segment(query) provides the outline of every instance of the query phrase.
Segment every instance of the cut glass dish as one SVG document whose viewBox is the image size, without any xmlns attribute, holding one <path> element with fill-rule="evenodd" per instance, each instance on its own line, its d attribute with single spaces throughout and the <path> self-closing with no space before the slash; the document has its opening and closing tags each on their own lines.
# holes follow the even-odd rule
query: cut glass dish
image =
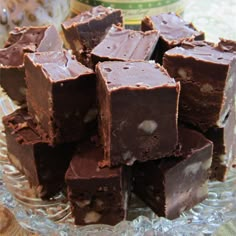
<svg viewBox="0 0 236 236">
<path fill-rule="evenodd" d="M 36 192 L 30 186 L 26 178 L 13 167 L 8 161 L 4 133 L 0 131 L 0 203 L 9 209 L 15 216 L 20 225 L 32 232 L 42 235 L 77 235 L 90 236 L 94 235 L 111 236 L 155 236 L 176 236 L 211 235 L 223 224 L 236 221 L 236 169 L 232 168 L 229 172 L 226 182 L 209 182 L 209 194 L 207 199 L 190 210 L 184 213 L 178 218 L 172 221 L 161 217 L 158 217 L 138 199 L 133 199 L 128 211 L 129 220 L 120 223 L 115 226 L 101 225 L 95 225 L 79 227 L 74 225 L 69 204 L 64 194 L 60 193 L 49 201 L 42 200 L 36 196 Z M 206 37 L 211 41 L 217 41 L 219 36 L 236 40 L 236 31 L 233 16 L 233 10 L 236 6 L 235 0 L 222 1 L 218 0 L 212 1 L 206 1 L 200 0 L 191 2 L 186 9 L 185 20 L 194 22 L 198 29 L 207 32 Z M 4 115 L 11 113 L 17 106 L 4 94 L 0 91 L 0 118 Z M 4 129 L 0 121 L 0 130 Z M 216 13 L 222 14 L 220 19 Z M 226 13 L 222 15 L 223 10 Z"/>
</svg>

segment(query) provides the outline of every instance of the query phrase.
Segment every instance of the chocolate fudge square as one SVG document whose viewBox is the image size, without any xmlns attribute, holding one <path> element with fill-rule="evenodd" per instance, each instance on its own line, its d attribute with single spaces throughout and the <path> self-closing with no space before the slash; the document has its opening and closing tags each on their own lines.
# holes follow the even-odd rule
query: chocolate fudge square
<svg viewBox="0 0 236 236">
<path fill-rule="evenodd" d="M 179 16 L 174 13 L 164 13 L 159 15 L 153 16 L 147 16 L 142 20 L 141 25 L 141 29 L 144 31 L 153 30 L 157 30 L 160 34 L 160 38 L 157 47 L 156 62 L 162 63 L 162 58 L 165 52 L 170 49 L 181 44 L 183 40 L 193 40 L 191 39 L 200 40 L 204 40 L 204 33 L 196 29 L 192 23 L 187 23 Z"/>
<path fill-rule="evenodd" d="M 123 17 L 120 9 L 113 9 L 109 7 L 104 7 L 100 5 L 92 8 L 88 11 L 83 12 L 72 18 L 62 23 L 62 27 L 65 37 L 65 38 L 73 52 L 79 60 L 81 56 L 81 52 L 91 51 L 105 36 L 107 32 L 112 26 L 113 24 L 118 25 L 123 25 Z"/>
<path fill-rule="evenodd" d="M 119 167 L 111 169 L 107 167 L 100 169 L 97 163 L 103 159 L 103 148 L 87 143 L 86 145 L 82 145 L 81 150 L 74 156 L 66 173 L 65 178 L 67 186 L 68 198 L 70 201 L 72 210 L 72 214 L 75 220 L 75 225 L 98 224 L 105 224 L 114 225 L 125 219 L 126 219 L 127 209 L 127 204 L 130 186 L 130 173 L 128 167 Z"/>
<path fill-rule="evenodd" d="M 47 52 L 28 54 L 25 57 L 26 82 L 27 86 L 27 103 L 29 112 L 33 117 L 37 124 L 37 129 L 41 136 L 46 135 L 48 142 L 52 145 L 59 143 L 66 142 L 77 141 L 87 136 L 95 121 L 97 111 L 96 106 L 96 78 L 94 72 L 77 61 L 76 58 L 66 51 L 56 52 Z"/>
<path fill-rule="evenodd" d="M 38 27 L 28 27 L 16 28 L 12 31 L 11 31 L 7 42 L 6 43 L 4 48 L 0 50 L 0 83 L 3 88 L 10 98 L 21 104 L 25 102 L 25 91 L 26 87 L 24 78 L 25 76 L 24 61 L 23 61 L 25 53 L 40 51 L 57 51 L 62 50 L 62 42 L 56 29 L 54 26 L 40 26 Z"/>
<path fill-rule="evenodd" d="M 144 163 L 136 163 L 132 166 L 133 176 L 133 192 L 148 205 L 157 215 L 172 219 L 176 218 L 184 211 L 191 208 L 205 199 L 208 194 L 208 180 L 210 168 L 212 160 L 212 150 L 213 146 L 211 141 L 207 140 L 204 136 L 196 131 L 183 128 L 179 130 L 179 138 L 182 145 L 181 155 L 177 157 L 174 156 L 153 161 L 149 161 Z"/>
<path fill-rule="evenodd" d="M 154 30 L 146 32 L 132 30 L 114 26 L 110 30 L 107 34 L 105 38 L 92 50 L 91 55 L 93 64 L 96 65 L 97 62 L 108 61 L 112 61 L 117 60 L 115 61 L 138 60 L 147 60 L 152 59 L 152 56 L 155 51 L 156 45 L 159 38 L 158 32 Z"/>
<path fill-rule="evenodd" d="M 5 130 L 8 153 L 8 157 L 11 163 L 22 173 L 26 176 L 30 183 L 35 189 L 39 197 L 46 198 L 50 198 L 60 191 L 64 186 L 64 176 L 70 162 L 75 144 L 64 144 L 51 147 L 45 140 L 41 138 L 37 132 L 36 127 L 32 119 L 28 114 L 26 109 L 22 108 L 17 110 L 9 115 L 3 117 L 3 123 Z"/>
<path fill-rule="evenodd" d="M 236 158 L 236 123 L 235 125 L 236 117 L 236 110 L 235 106 L 233 106 L 226 120 L 222 127 L 213 127 L 207 130 L 204 134 L 208 139 L 212 141 L 214 145 L 213 152 L 213 157 L 211 169 L 211 174 L 210 178 L 214 180 L 223 181 L 227 180 L 227 176 L 228 172 Z"/>
<path fill-rule="evenodd" d="M 170 78 L 165 69 L 158 64 L 141 61 L 137 62 L 133 62 L 107 61 L 107 62 L 98 63 L 96 67 L 96 73 L 98 78 L 97 95 L 98 93 L 99 119 L 99 128 L 104 149 L 104 165 L 113 166 L 121 163 L 131 165 L 135 160 L 144 161 L 169 156 L 174 152 L 178 143 L 177 124 L 178 103 L 180 88 L 180 84 L 175 82 L 174 79 Z"/>
<path fill-rule="evenodd" d="M 170 76 L 181 82 L 181 91 L 179 113 L 179 117 L 181 121 L 188 123 L 197 127 L 204 132 L 213 126 L 222 127 L 233 105 L 234 95 L 236 88 L 236 80 L 234 79 L 236 75 L 236 63 L 235 52 L 226 51 L 222 50 L 216 45 L 201 41 L 183 43 L 181 47 L 174 48 L 166 52 L 164 56 L 163 65 L 167 70 Z"/>
</svg>

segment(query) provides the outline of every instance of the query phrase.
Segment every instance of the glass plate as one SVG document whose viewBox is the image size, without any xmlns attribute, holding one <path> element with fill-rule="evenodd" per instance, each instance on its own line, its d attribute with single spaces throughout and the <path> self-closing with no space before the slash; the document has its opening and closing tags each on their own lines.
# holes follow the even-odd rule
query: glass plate
<svg viewBox="0 0 236 236">
<path fill-rule="evenodd" d="M 209 182 L 209 195 L 207 199 L 189 211 L 185 212 L 178 218 L 172 221 L 157 216 L 139 200 L 132 197 L 132 203 L 129 207 L 129 221 L 122 222 L 115 226 L 101 225 L 94 225 L 82 227 L 74 226 L 69 204 L 66 199 L 64 194 L 60 193 L 56 196 L 48 201 L 43 201 L 37 197 L 33 188 L 31 188 L 26 178 L 15 169 L 8 161 L 4 133 L 0 131 L 0 203 L 7 207 L 15 216 L 20 225 L 32 232 L 35 232 L 41 235 L 77 235 L 90 236 L 94 235 L 111 236 L 139 236 L 143 235 L 147 236 L 194 235 L 212 235 L 220 226 L 230 222 L 236 222 L 236 169 L 230 170 L 227 181 L 223 183 L 219 182 Z M 236 25 L 231 22 L 235 22 L 233 10 L 236 6 L 235 0 L 229 0 L 225 1 L 219 0 L 200 0 L 196 1 L 191 1 L 186 8 L 184 18 L 188 21 L 193 21 L 198 28 L 206 32 L 207 39 L 211 41 L 218 41 L 218 36 L 236 40 Z M 0 120 L 3 115 L 11 113 L 17 107 L 5 94 L 0 91 Z M 0 121 L 0 130 L 4 129 Z"/>
<path fill-rule="evenodd" d="M 60 193 L 48 201 L 42 200 L 36 196 L 34 189 L 31 188 L 26 178 L 9 163 L 7 159 L 7 152 L 4 134 L 2 131 L 0 134 L 0 204 L 2 204 L 12 211 L 21 226 L 32 232 L 38 233 L 42 235 L 115 235 L 148 235 L 200 235 L 210 235 L 222 224 L 236 217 L 236 169 L 232 169 L 229 174 L 227 181 L 223 183 L 214 181 L 209 183 L 209 196 L 205 201 L 199 204 L 189 211 L 185 212 L 177 219 L 171 221 L 157 216 L 139 200 L 132 196 L 132 199 L 128 214 L 130 221 L 124 221 L 113 227 L 106 225 L 94 225 L 82 227 L 74 226 L 69 204 L 63 193 Z M 0 92 L 0 117 L 10 113 L 17 107 L 7 96 Z M 3 129 L 2 123 L 0 123 L 0 129 Z"/>
</svg>

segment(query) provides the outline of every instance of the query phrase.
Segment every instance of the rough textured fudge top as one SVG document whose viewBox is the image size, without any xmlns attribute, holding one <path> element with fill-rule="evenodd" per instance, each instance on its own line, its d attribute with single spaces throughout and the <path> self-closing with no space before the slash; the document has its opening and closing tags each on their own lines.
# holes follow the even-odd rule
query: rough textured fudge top
<svg viewBox="0 0 236 236">
<path fill-rule="evenodd" d="M 42 51 L 46 51 L 55 49 L 56 50 L 62 50 L 62 41 L 60 41 L 59 36 L 54 26 L 43 26 L 39 27 L 30 27 L 16 28 L 12 32 L 11 30 L 9 38 L 4 47 L 6 48 L 0 49 L 0 65 L 7 66 L 19 66 L 23 65 L 24 54 L 28 52 Z M 47 39 L 43 43 L 42 42 L 43 39 Z"/>
<path fill-rule="evenodd" d="M 31 117 L 28 114 L 26 109 L 22 108 L 17 110 L 9 115 L 3 117 L 3 123 L 5 127 L 10 129 L 16 136 L 16 141 L 22 144 L 33 144 L 44 141 L 40 138 L 40 137 L 36 131 L 36 126 L 33 122 Z"/>
<path fill-rule="evenodd" d="M 77 179 L 81 179 L 102 178 L 106 178 L 115 177 L 120 175 L 120 169 L 122 168 L 99 168 L 98 166 L 98 162 L 102 160 L 103 160 L 103 151 L 101 147 L 96 147 L 95 145 L 88 143 L 86 143 L 83 147 L 81 151 L 74 156 L 71 162 L 66 174 L 66 178 L 67 180 L 72 179 L 70 180 Z"/>
<path fill-rule="evenodd" d="M 56 52 L 40 52 L 27 54 L 26 56 L 36 67 L 40 67 L 51 81 L 56 82 L 65 80 L 70 79 L 75 79 L 82 75 L 89 74 L 93 74 L 94 72 L 90 69 L 86 67 L 76 60 L 75 56 L 71 55 L 68 51 L 58 51 Z"/>
<path fill-rule="evenodd" d="M 107 84 L 108 90 L 115 90 L 121 87 L 133 87 L 137 89 L 144 89 L 142 88 L 150 89 L 154 87 L 163 86 L 170 86 L 175 87 L 176 83 L 174 79 L 170 78 L 168 74 L 165 69 L 158 64 L 153 63 L 145 61 L 132 62 L 110 61 L 98 63 L 96 67 L 96 71 L 102 75 Z"/>
<path fill-rule="evenodd" d="M 195 41 L 191 42 L 185 42 L 180 46 L 182 47 L 176 47 L 167 51 L 164 55 L 171 56 L 180 56 L 184 58 L 195 58 L 195 60 L 207 61 L 207 62 L 225 65 L 228 65 L 236 54 L 233 52 L 229 52 L 221 50 L 219 47 L 213 45 L 213 44 L 202 41 Z"/>
<path fill-rule="evenodd" d="M 194 37 L 204 34 L 201 32 L 197 31 L 195 27 L 190 23 L 190 24 L 185 22 L 182 18 L 173 13 L 165 13 L 155 16 L 147 17 L 143 20 L 146 24 L 150 24 L 150 27 L 159 31 L 161 36 L 162 37 L 166 40 L 172 41 L 173 40 L 179 41 L 179 40 L 192 37 Z"/>
<path fill-rule="evenodd" d="M 90 11 L 87 11 L 83 12 L 76 16 L 68 20 L 63 23 L 63 26 L 66 30 L 66 28 L 73 27 L 82 23 L 88 23 L 91 19 L 100 20 L 104 18 L 110 14 L 114 12 L 122 12 L 118 9 L 113 9 L 109 7 L 107 7 L 107 8 L 100 5 L 100 6 L 93 7 Z"/>
<path fill-rule="evenodd" d="M 113 60 L 126 60 L 130 59 L 135 60 L 146 60 L 150 59 L 159 38 L 159 33 L 155 30 L 148 31 L 146 32 L 136 31 L 114 26 L 109 31 L 104 39 L 92 50 L 92 54 L 100 57 L 104 57 Z"/>
</svg>

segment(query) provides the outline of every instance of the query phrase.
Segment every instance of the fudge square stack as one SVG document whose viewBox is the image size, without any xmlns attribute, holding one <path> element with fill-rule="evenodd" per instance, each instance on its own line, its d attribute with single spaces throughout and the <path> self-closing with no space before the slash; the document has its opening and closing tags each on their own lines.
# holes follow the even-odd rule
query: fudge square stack
<svg viewBox="0 0 236 236">
<path fill-rule="evenodd" d="M 24 53 L 37 52 L 54 51 L 58 51 L 62 50 L 62 42 L 57 31 L 55 27 L 51 25 L 51 26 L 28 27 L 16 28 L 10 32 L 9 37 L 3 49 L 0 49 L 0 84 L 4 90 L 12 100 L 17 101 L 17 103 L 22 104 L 26 102 L 25 93 L 26 87 L 24 77 L 25 77 L 24 60 Z"/>
<path fill-rule="evenodd" d="M 216 45 L 201 41 L 185 42 L 180 47 L 176 47 L 166 52 L 163 61 L 163 66 L 168 70 L 169 74 L 177 80 L 181 82 L 182 87 L 180 99 L 179 115 L 179 119 L 183 122 L 197 129 L 214 142 L 214 156 L 213 160 L 211 178 L 223 181 L 226 179 L 228 170 L 231 166 L 236 155 L 235 142 L 236 137 L 235 128 L 235 112 L 236 68 L 235 47 L 236 43 L 231 41 L 223 40 Z"/>
<path fill-rule="evenodd" d="M 82 16 L 76 24 L 70 22 L 63 24 L 65 35 L 67 31 L 74 32 L 73 38 L 67 35 L 68 42 L 72 39 L 73 53 L 79 53 L 78 59 L 87 63 L 90 57 L 97 58 L 93 61 L 95 68 L 95 72 L 79 63 L 68 51 L 38 52 L 26 55 L 24 60 L 27 90 L 26 94 L 27 104 L 27 109 L 21 109 L 4 118 L 9 154 L 9 158 L 14 165 L 29 178 L 32 185 L 36 187 L 41 197 L 49 198 L 64 185 L 62 179 L 66 169 L 65 180 L 67 187 L 67 194 L 75 220 L 75 224 L 83 225 L 90 224 L 115 224 L 126 218 L 130 190 L 134 192 L 150 206 L 157 215 L 167 217 L 171 219 L 177 217 L 183 212 L 207 197 L 207 184 L 212 157 L 212 143 L 197 132 L 186 128 L 178 127 L 178 111 L 181 88 L 180 83 L 175 81 L 161 65 L 146 61 L 154 56 L 160 33 L 156 30 L 144 32 L 128 30 L 113 26 L 103 40 L 99 33 L 95 41 L 85 41 L 84 36 L 93 34 L 86 33 L 74 38 L 92 23 L 104 25 L 103 35 L 111 25 L 106 19 L 121 20 L 119 11 L 107 11 L 103 8 L 97 8 Z M 91 137 L 91 133 L 96 132 L 96 118 L 98 112 L 98 128 L 101 144 Z M 118 47 L 123 46 L 113 54 L 109 47 Z M 180 177 L 179 185 L 175 185 L 177 177 Z M 120 42 L 119 38 L 128 39 Z M 86 62 L 82 57 L 85 52 Z M 26 155 L 19 155 L 20 151 Z M 101 40 L 100 44 L 96 45 Z"/>
<path fill-rule="evenodd" d="M 23 173 L 25 174 L 32 186 L 36 188 L 37 195 L 47 199 L 55 195 L 64 185 L 64 175 L 76 146 L 77 141 L 85 138 L 90 135 L 90 130 L 93 130 L 96 123 L 96 109 L 95 105 L 96 97 L 96 77 L 94 72 L 77 61 L 76 58 L 66 51 L 49 51 L 45 52 L 30 53 L 26 55 L 24 60 L 27 90 L 26 94 L 27 104 L 27 109 L 22 108 L 3 118 L 3 123 L 5 127 L 9 160 Z"/>
</svg>

